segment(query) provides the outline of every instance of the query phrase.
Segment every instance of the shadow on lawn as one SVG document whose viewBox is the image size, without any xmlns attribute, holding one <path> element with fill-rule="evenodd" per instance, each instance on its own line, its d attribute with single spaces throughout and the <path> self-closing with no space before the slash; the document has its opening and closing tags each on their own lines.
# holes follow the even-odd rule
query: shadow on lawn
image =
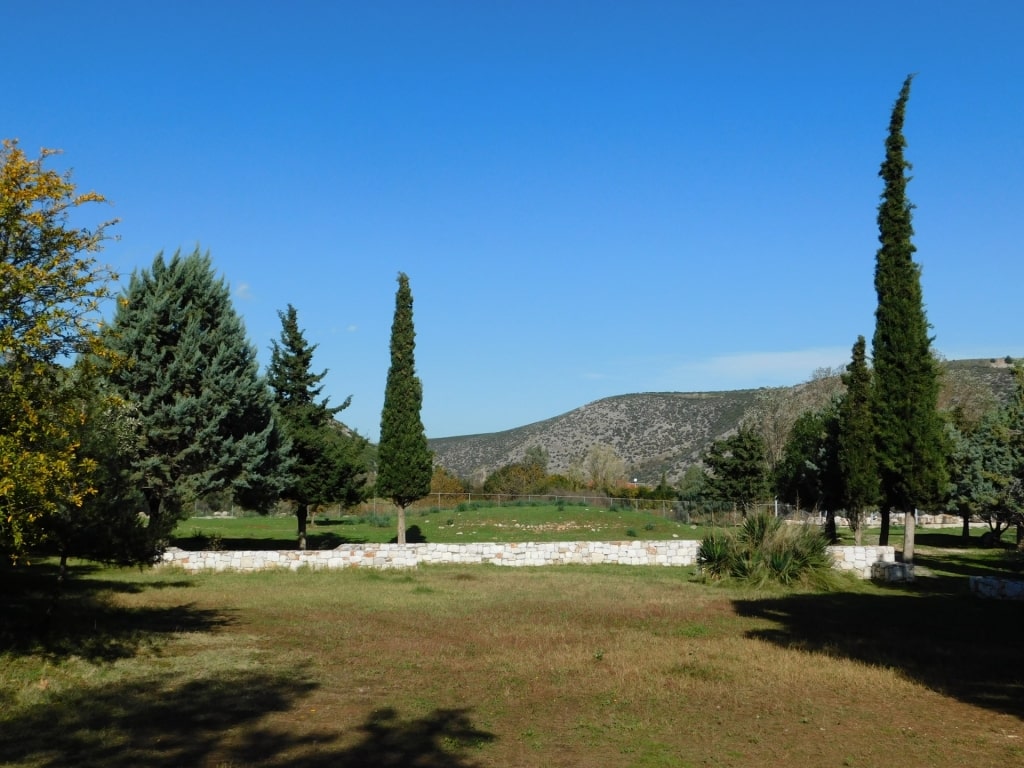
<svg viewBox="0 0 1024 768">
<path fill-rule="evenodd" d="M 298 546 L 297 537 L 281 538 L 242 538 L 226 537 L 218 540 L 217 545 L 218 549 L 228 551 L 252 551 L 297 550 Z M 307 535 L 307 549 L 320 550 L 334 549 L 342 544 L 358 544 L 367 542 L 366 538 L 343 536 L 330 531 L 326 532 L 309 531 Z M 187 551 L 200 551 L 210 549 L 210 539 L 205 536 L 190 536 L 188 537 L 178 537 L 171 540 L 172 545 Z"/>
<path fill-rule="evenodd" d="M 1012 601 L 987 601 L 963 593 L 963 579 L 951 577 L 937 580 L 935 591 L 923 593 L 920 584 L 913 590 L 894 589 L 884 594 L 852 593 L 800 594 L 777 598 L 733 601 L 739 615 L 767 620 L 775 626 L 747 631 L 747 635 L 789 648 L 816 651 L 884 667 L 893 667 L 932 689 L 971 704 L 1024 718 L 1024 668 L 1013 661 L 1019 656 L 1020 634 L 1024 626 L 1024 604 Z"/>
<path fill-rule="evenodd" d="M 140 647 L 151 644 L 161 635 L 174 632 L 208 631 L 228 624 L 232 621 L 223 612 L 186 606 L 137 608 L 129 609 L 115 605 L 113 598 L 117 592 L 137 592 L 147 589 L 185 588 L 192 584 L 186 580 L 169 580 L 143 585 L 90 578 L 99 567 L 82 565 L 69 568 L 70 577 L 62 585 L 58 584 L 56 567 L 43 564 L 29 567 L 0 569 L 0 653 L 36 654 L 52 659 L 76 656 L 93 661 L 109 661 L 134 655 Z"/>
<path fill-rule="evenodd" d="M 70 765 L 106 766 L 110 768 L 224 765 L 295 766 L 299 768 L 367 768 L 414 765 L 426 768 L 471 768 L 475 764 L 465 758 L 465 750 L 495 740 L 493 735 L 474 728 L 465 710 L 438 710 L 421 719 L 401 721 L 392 709 L 373 713 L 358 730 L 363 736 L 354 746 L 342 746 L 345 731 L 317 731 L 302 726 L 300 717 L 286 727 L 270 726 L 262 722 L 267 714 L 301 710 L 301 700 L 318 687 L 300 672 L 272 674 L 249 670 L 208 674 L 186 680 L 170 676 L 130 680 L 113 685 L 61 693 L 12 716 L 0 716 L 0 764 L 29 763 L 47 768 Z"/>
</svg>

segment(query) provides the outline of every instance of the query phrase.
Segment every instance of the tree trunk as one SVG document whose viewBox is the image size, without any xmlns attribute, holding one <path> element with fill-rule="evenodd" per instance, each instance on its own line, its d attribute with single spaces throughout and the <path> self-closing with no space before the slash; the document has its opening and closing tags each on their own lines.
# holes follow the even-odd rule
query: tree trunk
<svg viewBox="0 0 1024 768">
<path fill-rule="evenodd" d="M 962 516 L 963 522 L 962 533 L 962 537 L 965 541 L 969 539 L 970 535 L 970 531 L 969 522 L 970 518 L 967 514 Z"/>
<path fill-rule="evenodd" d="M 144 495 L 146 500 L 149 518 L 147 525 L 151 531 L 160 530 L 161 520 L 161 499 L 158 494 L 151 492 L 146 492 Z"/>
<path fill-rule="evenodd" d="M 881 528 L 878 542 L 879 546 L 888 546 L 890 523 L 891 509 L 887 507 L 880 509 L 881 517 Z"/>
<path fill-rule="evenodd" d="M 304 504 L 299 504 L 296 510 L 296 514 L 298 526 L 298 546 L 299 550 L 306 550 L 307 546 L 306 536 L 307 524 L 307 506 Z"/>
<path fill-rule="evenodd" d="M 405 506 L 398 506 L 397 527 L 397 533 L 396 540 L 399 545 L 406 545 L 406 527 Z"/>
<path fill-rule="evenodd" d="M 916 510 L 912 510 L 905 513 L 904 532 L 903 563 L 909 564 L 913 564 L 915 538 L 916 516 Z"/>
<path fill-rule="evenodd" d="M 834 511 L 830 510 L 826 511 L 825 534 L 830 544 L 836 544 L 839 540 Z"/>
</svg>

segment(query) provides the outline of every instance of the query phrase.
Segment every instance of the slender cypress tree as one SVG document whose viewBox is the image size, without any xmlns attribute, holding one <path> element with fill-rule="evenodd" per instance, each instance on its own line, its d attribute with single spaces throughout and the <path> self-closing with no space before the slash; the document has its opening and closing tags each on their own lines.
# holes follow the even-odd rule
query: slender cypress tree
<svg viewBox="0 0 1024 768">
<path fill-rule="evenodd" d="M 278 417 L 290 443 L 291 481 L 281 494 L 296 504 L 298 547 L 306 549 L 306 532 L 310 506 L 335 502 L 348 503 L 358 499 L 365 477 L 365 464 L 362 458 L 363 439 L 354 434 L 346 434 L 333 416 L 350 405 L 351 396 L 338 406 L 329 407 L 327 398 L 319 401 L 326 370 L 316 374 L 311 371 L 312 360 L 316 345 L 309 344 L 298 324 L 297 311 L 290 303 L 285 312 L 278 312 L 282 325 L 281 340 L 272 342 L 272 354 L 268 372 L 268 382 L 273 392 Z"/>
<path fill-rule="evenodd" d="M 872 412 L 871 372 L 867 364 L 865 339 L 860 335 L 852 348 L 852 358 L 843 377 L 846 391 L 839 404 L 838 437 L 838 456 L 840 484 L 840 506 L 844 508 L 857 545 L 861 545 L 862 527 L 865 510 L 877 503 L 879 494 L 878 461 L 875 444 L 875 433 Z"/>
<path fill-rule="evenodd" d="M 906 78 L 892 112 L 886 144 L 886 156 L 879 173 L 885 184 L 878 213 L 880 247 L 876 255 L 875 286 L 878 300 L 872 353 L 874 365 L 874 413 L 881 485 L 882 532 L 879 543 L 888 543 L 889 513 L 894 509 L 906 513 L 904 560 L 912 563 L 916 508 L 937 501 L 945 480 L 945 439 L 938 411 L 939 371 L 931 349 L 932 340 L 923 304 L 919 265 L 914 262 L 912 207 L 906 196 L 908 162 L 904 158 L 905 139 L 902 132 L 913 74 Z"/>
<path fill-rule="evenodd" d="M 184 504 L 215 492 L 227 492 L 244 507 L 265 511 L 276 501 L 287 477 L 287 459 L 283 437 L 273 417 L 271 393 L 258 371 L 255 349 L 248 343 L 242 321 L 234 311 L 226 283 L 214 274 L 210 257 L 197 250 L 185 258 L 178 253 L 168 262 L 159 254 L 150 269 L 134 273 L 106 335 L 109 346 L 130 364 L 115 367 L 107 374 L 114 389 L 132 408 L 138 419 L 142 442 L 132 463 L 132 478 L 146 499 L 153 535 L 165 536 L 184 512 Z"/>
<path fill-rule="evenodd" d="M 428 447 L 421 416 L 422 400 L 422 385 L 415 373 L 414 357 L 415 337 L 413 322 L 413 300 L 407 275 L 400 272 L 390 344 L 391 362 L 388 374 L 381 423 L 377 492 L 391 499 L 398 508 L 397 543 L 405 544 L 405 510 L 408 505 L 429 493 L 432 473 L 433 456 Z"/>
</svg>

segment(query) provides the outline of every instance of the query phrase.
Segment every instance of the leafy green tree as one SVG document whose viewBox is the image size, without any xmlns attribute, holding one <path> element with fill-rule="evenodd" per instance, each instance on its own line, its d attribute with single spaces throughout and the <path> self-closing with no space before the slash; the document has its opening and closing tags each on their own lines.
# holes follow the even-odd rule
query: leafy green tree
<svg viewBox="0 0 1024 768">
<path fill-rule="evenodd" d="M 319 400 L 327 370 L 314 374 L 311 369 L 315 345 L 309 344 L 298 324 L 296 308 L 289 304 L 285 312 L 278 312 L 282 325 L 280 341 L 272 341 L 272 354 L 267 376 L 281 426 L 290 444 L 291 480 L 281 494 L 295 504 L 299 549 L 305 549 L 309 508 L 334 502 L 347 506 L 361 499 L 367 471 L 363 458 L 363 439 L 336 422 L 334 416 L 350 405 L 351 396 L 338 406 L 330 407 L 327 398 Z"/>
<path fill-rule="evenodd" d="M 863 522 L 869 509 L 877 505 L 880 490 L 873 415 L 872 376 L 866 360 L 866 343 L 863 336 L 859 336 L 853 347 L 851 361 L 843 378 L 847 390 L 839 403 L 838 433 L 839 505 L 844 509 L 857 545 L 861 543 Z"/>
<path fill-rule="evenodd" d="M 837 541 L 835 513 L 838 508 L 837 499 L 836 435 L 837 431 L 837 410 L 833 405 L 819 410 L 807 411 L 798 416 L 792 427 L 782 458 L 775 475 L 776 490 L 779 498 L 802 509 L 815 512 L 823 509 L 826 514 L 826 537 L 831 541 Z"/>
<path fill-rule="evenodd" d="M 707 495 L 712 498 L 737 504 L 745 516 L 757 502 L 767 501 L 771 495 L 771 483 L 768 473 L 763 439 L 752 427 L 741 427 L 735 434 L 714 442 L 702 457 L 706 472 Z"/>
<path fill-rule="evenodd" d="M 83 417 L 80 400 L 65 386 L 64 375 L 57 363 L 62 357 L 102 352 L 97 330 L 101 303 L 108 296 L 114 275 L 95 260 L 115 220 L 90 227 L 82 225 L 83 207 L 106 202 L 102 194 L 77 192 L 70 172 L 62 175 L 44 166 L 56 150 L 42 150 L 38 158 L 30 160 L 12 139 L 0 142 L 0 550 L 15 558 L 39 539 L 42 518 L 74 513 L 96 489 L 90 478 L 95 464 L 81 455 L 76 433 Z"/>
<path fill-rule="evenodd" d="M 466 492 L 467 488 L 463 480 L 458 477 L 441 465 L 435 465 L 433 468 L 430 490 L 430 494 L 447 495 L 460 495 Z"/>
<path fill-rule="evenodd" d="M 433 456 L 428 446 L 421 418 L 422 400 L 422 383 L 415 373 L 415 334 L 413 322 L 413 299 L 407 274 L 400 273 L 390 342 L 391 364 L 388 372 L 381 421 L 381 432 L 378 454 L 377 492 L 393 501 L 398 509 L 397 543 L 406 544 L 405 511 L 408 505 L 429 494 L 432 474 Z"/>
<path fill-rule="evenodd" d="M 612 446 L 605 444 L 594 444 L 588 450 L 584 459 L 584 463 L 591 487 L 603 491 L 612 496 L 626 479 L 626 469 L 625 464 Z"/>
<path fill-rule="evenodd" d="M 697 502 L 708 496 L 707 483 L 707 476 L 699 465 L 694 464 L 687 467 L 678 485 L 678 495 L 681 500 L 688 502 Z"/>
<path fill-rule="evenodd" d="M 41 549 L 59 557 L 59 579 L 63 581 L 69 556 L 120 565 L 148 564 L 158 555 L 158 545 L 140 513 L 145 503 L 130 479 L 129 469 L 141 443 L 137 420 L 130 405 L 108 393 L 89 358 L 80 358 L 73 368 L 63 369 L 59 382 L 68 397 L 76 400 L 83 417 L 74 432 L 79 455 L 92 463 L 91 481 L 97 490 L 84 498 L 80 507 L 61 506 L 41 519 L 42 538 Z"/>
<path fill-rule="evenodd" d="M 546 490 L 547 474 L 539 463 L 528 459 L 521 462 L 517 462 L 503 466 L 489 475 L 483 485 L 483 492 L 494 494 L 523 495 L 534 493 L 542 493 Z"/>
<path fill-rule="evenodd" d="M 916 509 L 940 500 L 945 484 L 946 445 L 943 425 L 937 410 L 940 374 L 930 346 L 932 342 L 923 303 L 919 265 L 914 262 L 912 206 L 906 196 L 908 162 L 904 158 L 905 139 L 902 132 L 912 76 L 907 76 L 892 112 L 886 144 L 886 156 L 879 173 L 885 184 L 878 213 L 880 247 L 876 255 L 875 286 L 878 300 L 872 350 L 874 366 L 874 413 L 880 473 L 881 502 L 883 528 L 879 543 L 887 543 L 890 511 L 894 509 L 904 511 L 906 519 L 903 559 L 912 563 Z"/>
<path fill-rule="evenodd" d="M 145 498 L 150 525 L 157 537 L 167 536 L 184 513 L 184 505 L 208 494 L 227 491 L 241 506 L 265 512 L 275 503 L 288 478 L 287 446 L 274 418 L 271 394 L 265 380 L 259 375 L 255 349 L 248 342 L 241 319 L 234 312 L 226 283 L 214 274 L 210 256 L 197 250 L 187 257 L 176 254 L 168 261 L 158 254 L 150 270 L 136 271 L 119 299 L 118 309 L 106 334 L 107 343 L 129 363 L 111 367 L 108 376 L 114 391 L 136 412 L 144 439 L 131 466 L 131 477 Z"/>
<path fill-rule="evenodd" d="M 989 525 L 991 538 L 998 539 L 1007 528 L 1017 526 L 1019 544 L 1021 540 L 1021 529 L 1024 525 L 1024 406 L 1024 373 L 1019 366 L 1016 372 L 1018 382 L 1015 396 L 1008 405 L 990 410 L 976 427 L 965 432 L 955 427 L 951 427 L 953 448 L 950 477 L 949 507 L 963 517 L 963 538 L 969 538 L 969 520 L 976 515 Z"/>
</svg>

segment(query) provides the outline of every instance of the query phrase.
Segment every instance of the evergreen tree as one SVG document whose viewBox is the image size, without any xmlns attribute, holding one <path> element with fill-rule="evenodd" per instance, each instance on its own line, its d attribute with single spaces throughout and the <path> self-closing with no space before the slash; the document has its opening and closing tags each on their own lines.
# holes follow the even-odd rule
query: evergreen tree
<svg viewBox="0 0 1024 768">
<path fill-rule="evenodd" d="M 309 345 L 299 327 L 295 308 L 289 304 L 286 311 L 278 313 L 282 323 L 281 340 L 272 342 L 272 353 L 268 376 L 281 426 L 290 442 L 291 481 L 281 494 L 296 504 L 299 549 L 306 549 L 306 532 L 310 506 L 338 502 L 346 505 L 359 500 L 365 480 L 366 467 L 362 457 L 364 441 L 357 435 L 348 433 L 333 418 L 350 404 L 351 396 L 338 406 L 328 407 L 328 398 L 318 401 L 327 369 L 315 375 L 311 370 L 312 360 L 316 345 Z"/>
<path fill-rule="evenodd" d="M 945 484 L 945 435 L 937 407 L 939 388 L 939 370 L 932 353 L 920 282 L 920 266 L 914 262 L 912 207 L 906 196 L 908 162 L 903 153 L 906 142 L 902 133 L 905 111 L 913 75 L 907 77 L 893 109 L 886 144 L 886 156 L 878 173 L 885 183 L 878 214 L 880 248 L 876 256 L 875 285 L 878 300 L 872 353 L 874 365 L 874 412 L 879 464 L 883 528 L 879 543 L 887 543 L 890 510 L 904 511 L 906 519 L 903 560 L 912 562 L 916 508 L 936 502 Z"/>
<path fill-rule="evenodd" d="M 149 270 L 134 273 L 106 335 L 108 344 L 129 363 L 112 367 L 108 375 L 114 390 L 135 410 L 143 439 L 131 467 L 132 478 L 144 495 L 153 536 L 165 537 L 184 513 L 184 504 L 214 492 L 227 492 L 243 507 L 266 512 L 277 499 L 287 479 L 286 445 L 273 417 L 271 395 L 264 379 L 259 376 L 255 349 L 248 343 L 242 322 L 232 307 L 227 284 L 215 276 L 210 257 L 197 251 L 184 258 L 177 252 L 169 262 L 160 253 Z"/>
<path fill-rule="evenodd" d="M 836 488 L 836 432 L 837 412 L 834 404 L 819 410 L 806 411 L 798 417 L 793 425 L 775 476 L 777 494 L 784 501 L 805 510 L 815 512 L 823 509 L 826 513 L 826 537 L 833 542 L 838 539 L 835 527 L 835 512 L 838 508 Z"/>
<path fill-rule="evenodd" d="M 1024 540 L 1024 369 L 1018 364 L 1015 369 L 1017 383 L 1015 393 L 1008 404 L 992 409 L 972 429 L 951 427 L 954 448 L 952 452 L 949 507 L 963 517 L 963 538 L 969 538 L 969 520 L 975 516 L 982 518 L 991 528 L 985 539 L 995 541 L 1011 526 L 1016 526 L 1018 547 Z"/>
<path fill-rule="evenodd" d="M 875 433 L 872 412 L 871 372 L 866 362 L 866 343 L 863 336 L 859 336 L 853 347 L 851 361 L 843 378 L 847 390 L 839 405 L 838 442 L 838 457 L 840 484 L 840 506 L 844 508 L 857 545 L 861 544 L 863 522 L 867 509 L 875 505 L 879 496 L 878 464 L 875 443 Z"/>
<path fill-rule="evenodd" d="M 736 434 L 713 443 L 702 459 L 707 471 L 706 483 L 709 497 L 738 504 L 745 515 L 758 502 L 767 501 L 771 495 L 771 483 L 767 468 L 766 451 L 762 437 L 752 427 L 741 427 Z"/>
<path fill-rule="evenodd" d="M 400 273 L 390 342 L 391 364 L 388 373 L 381 422 L 377 492 L 391 499 L 398 508 L 397 544 L 405 544 L 405 510 L 408 505 L 430 493 L 433 457 L 429 450 L 421 418 L 422 398 L 422 385 L 415 373 L 414 357 L 415 337 L 413 322 L 413 300 L 407 275 Z"/>
</svg>

